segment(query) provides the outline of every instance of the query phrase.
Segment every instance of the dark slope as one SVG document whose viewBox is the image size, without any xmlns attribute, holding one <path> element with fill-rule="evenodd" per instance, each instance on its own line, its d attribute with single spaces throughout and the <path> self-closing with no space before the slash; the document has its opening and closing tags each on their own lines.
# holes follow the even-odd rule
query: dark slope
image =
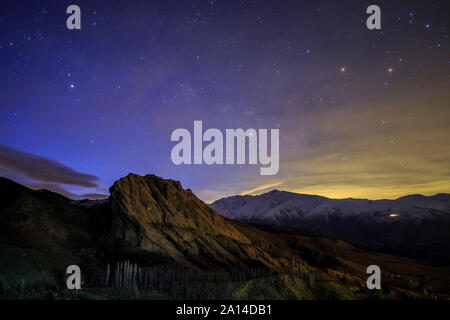
<svg viewBox="0 0 450 320">
<path fill-rule="evenodd" d="M 61 282 L 67 266 L 72 264 L 85 265 L 87 271 L 99 265 L 99 261 L 90 250 L 102 235 L 105 227 L 109 225 L 110 215 L 105 207 L 90 208 L 74 205 L 71 200 L 61 195 L 44 190 L 34 191 L 7 179 L 0 177 L 0 277 L 1 287 L 6 288 L 19 282 L 39 282 L 55 284 Z"/>
</svg>

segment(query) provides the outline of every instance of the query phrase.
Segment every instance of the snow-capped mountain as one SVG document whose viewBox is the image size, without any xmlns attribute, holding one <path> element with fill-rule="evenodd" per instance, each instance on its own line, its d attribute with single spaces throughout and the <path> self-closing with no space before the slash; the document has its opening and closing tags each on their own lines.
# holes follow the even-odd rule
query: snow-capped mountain
<svg viewBox="0 0 450 320">
<path fill-rule="evenodd" d="M 372 200 L 347 198 L 349 199 L 332 199 L 324 197 L 275 190 L 258 196 L 234 196 L 218 200 L 211 204 L 212 208 L 225 217 L 240 220 L 247 220 L 263 222 L 274 222 L 282 220 L 303 218 L 314 219 L 320 216 L 339 215 L 347 217 L 362 216 L 368 218 L 373 218 L 376 222 L 415 219 L 431 219 L 437 216 L 450 218 L 450 194 L 438 194 L 434 196 L 411 195 L 392 200 Z"/>
<path fill-rule="evenodd" d="M 428 251 L 431 246 L 433 251 L 446 252 L 450 262 L 450 194 L 437 194 L 433 196 L 411 195 L 392 200 L 342 199 L 334 199 L 318 196 L 279 191 L 275 190 L 258 196 L 234 196 L 217 200 L 209 206 L 223 216 L 242 221 L 274 226 L 280 226 L 315 234 L 336 237 L 343 240 L 364 244 L 393 248 L 400 247 L 407 247 L 422 251 Z"/>
</svg>

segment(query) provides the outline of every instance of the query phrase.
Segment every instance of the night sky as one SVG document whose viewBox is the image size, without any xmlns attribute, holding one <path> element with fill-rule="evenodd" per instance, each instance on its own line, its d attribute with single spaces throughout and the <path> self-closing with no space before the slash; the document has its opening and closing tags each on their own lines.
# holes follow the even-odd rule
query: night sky
<svg viewBox="0 0 450 320">
<path fill-rule="evenodd" d="M 106 194 L 114 181 L 130 172 L 141 174 L 152 173 L 179 181 L 206 201 L 241 193 L 256 194 L 276 189 L 334 197 L 391 198 L 417 193 L 428 195 L 450 191 L 450 90 L 449 9 L 447 1 L 77 1 L 3 1 L 0 5 L 0 174 L 34 188 L 45 188 L 69 195 L 96 198 Z M 280 132 L 280 169 L 277 175 L 261 176 L 256 165 L 172 165 L 170 134 L 177 128 L 193 129 L 193 120 L 203 120 L 203 128 L 278 128 Z M 382 30 L 368 30 L 366 9 L 371 3 L 381 6 Z M 81 30 L 68 30 L 66 9 L 71 3 L 81 7 Z"/>
</svg>

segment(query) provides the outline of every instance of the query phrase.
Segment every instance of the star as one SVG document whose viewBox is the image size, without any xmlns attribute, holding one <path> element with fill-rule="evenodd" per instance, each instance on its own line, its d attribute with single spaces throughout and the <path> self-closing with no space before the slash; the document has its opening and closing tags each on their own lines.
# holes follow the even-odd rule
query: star
<svg viewBox="0 0 450 320">
<path fill-rule="evenodd" d="M 341 67 L 340 68 L 341 73 L 342 72 L 346 72 L 346 68 L 347 67 L 343 66 Z"/>
</svg>

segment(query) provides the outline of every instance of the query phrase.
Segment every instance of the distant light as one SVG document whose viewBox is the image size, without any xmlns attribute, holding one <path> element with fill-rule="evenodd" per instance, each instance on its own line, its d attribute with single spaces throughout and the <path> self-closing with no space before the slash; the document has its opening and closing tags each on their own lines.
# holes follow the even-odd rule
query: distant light
<svg viewBox="0 0 450 320">
<path fill-rule="evenodd" d="M 393 68 L 389 68 L 386 70 L 390 73 L 394 72 L 393 71 Z"/>
<path fill-rule="evenodd" d="M 69 86 L 72 90 L 73 88 L 74 90 L 75 86 L 74 84 L 70 84 Z"/>
<path fill-rule="evenodd" d="M 396 213 L 393 213 L 389 214 L 390 219 L 391 218 L 394 218 L 399 216 L 400 215 Z"/>
<path fill-rule="evenodd" d="M 341 72 L 345 72 L 346 71 L 346 67 L 342 66 L 340 69 Z"/>
<path fill-rule="evenodd" d="M 425 27 L 427 29 L 428 29 L 432 26 L 430 24 L 426 24 Z"/>
<path fill-rule="evenodd" d="M 311 52 L 310 49 L 306 49 L 306 53 L 309 54 Z"/>
</svg>

